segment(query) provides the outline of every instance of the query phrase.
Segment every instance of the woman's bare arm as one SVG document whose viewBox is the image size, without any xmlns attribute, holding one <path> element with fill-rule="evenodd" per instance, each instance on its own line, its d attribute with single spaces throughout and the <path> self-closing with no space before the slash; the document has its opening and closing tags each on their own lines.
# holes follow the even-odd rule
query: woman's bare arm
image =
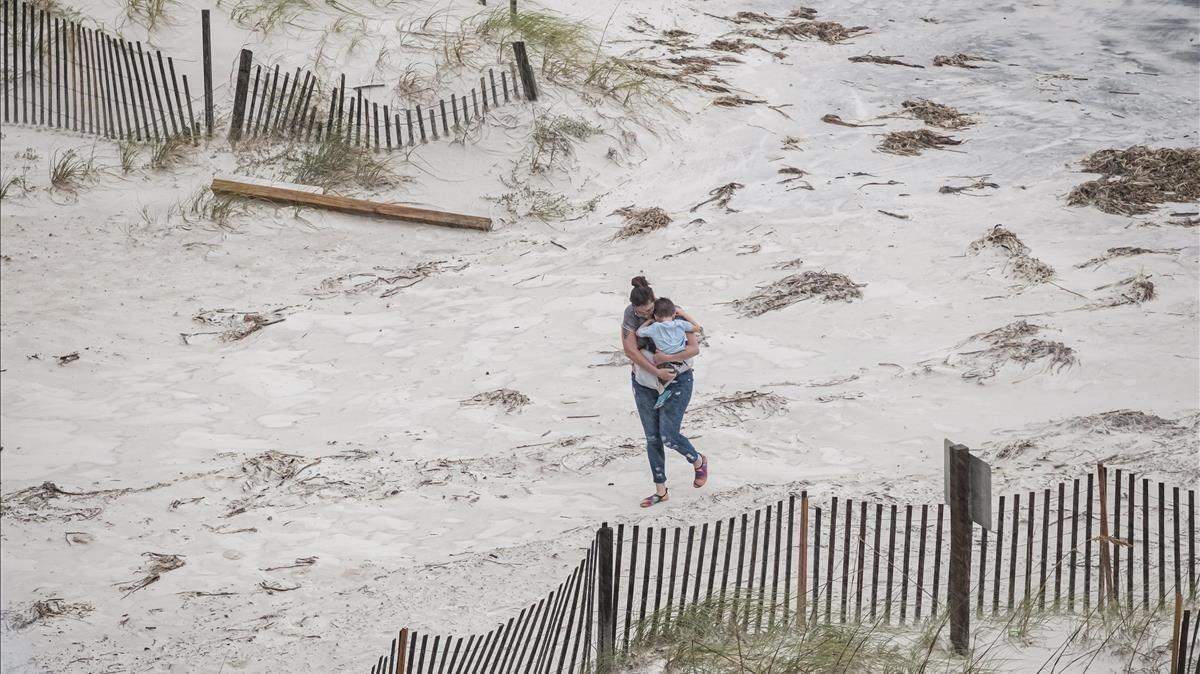
<svg viewBox="0 0 1200 674">
<path fill-rule="evenodd" d="M 702 326 L 692 317 L 682 309 L 676 308 L 676 313 L 678 317 L 692 324 L 695 331 L 698 332 L 703 332 Z"/>
<path fill-rule="evenodd" d="M 656 363 L 672 362 L 683 361 L 695 357 L 700 351 L 697 334 L 696 332 L 686 333 L 687 342 L 684 350 L 678 353 L 672 354 L 668 354 L 660 352 L 656 353 L 654 357 Z"/>
<path fill-rule="evenodd" d="M 662 370 L 657 368 L 656 364 L 647 360 L 637 346 L 637 338 L 635 333 L 622 328 L 622 344 L 625 355 L 638 367 L 646 371 L 655 374 L 660 380 L 669 381 L 674 378 L 674 373 L 669 370 Z"/>
</svg>

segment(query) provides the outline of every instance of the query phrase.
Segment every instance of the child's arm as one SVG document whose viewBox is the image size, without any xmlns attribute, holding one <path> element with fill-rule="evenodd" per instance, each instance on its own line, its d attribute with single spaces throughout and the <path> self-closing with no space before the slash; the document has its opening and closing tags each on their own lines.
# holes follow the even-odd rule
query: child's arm
<svg viewBox="0 0 1200 674">
<path fill-rule="evenodd" d="M 638 337 L 648 338 L 652 337 L 651 330 L 651 326 L 655 325 L 653 319 L 645 321 L 642 326 L 637 329 L 636 333 Z"/>
<path fill-rule="evenodd" d="M 691 324 L 695 332 L 703 332 L 702 326 L 692 317 L 682 309 L 676 308 L 677 317 Z"/>
</svg>

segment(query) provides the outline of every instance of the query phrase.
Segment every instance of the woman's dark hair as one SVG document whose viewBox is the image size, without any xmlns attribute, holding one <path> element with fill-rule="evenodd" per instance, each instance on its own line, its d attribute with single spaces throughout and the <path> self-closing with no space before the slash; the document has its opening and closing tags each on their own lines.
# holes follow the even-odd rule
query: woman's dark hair
<svg viewBox="0 0 1200 674">
<path fill-rule="evenodd" d="M 629 298 L 631 304 L 635 306 L 642 306 L 655 300 L 655 295 L 647 280 L 644 276 L 636 276 L 631 281 L 632 288 Z"/>
<path fill-rule="evenodd" d="M 666 298 L 658 298 L 654 304 L 652 314 L 655 318 L 668 317 L 674 315 L 676 311 L 676 307 L 670 299 Z"/>
</svg>

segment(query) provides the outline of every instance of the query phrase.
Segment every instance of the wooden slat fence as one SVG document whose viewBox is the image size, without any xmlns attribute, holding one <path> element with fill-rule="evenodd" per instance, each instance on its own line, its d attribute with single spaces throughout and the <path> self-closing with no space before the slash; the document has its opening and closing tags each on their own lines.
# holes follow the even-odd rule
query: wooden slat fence
<svg viewBox="0 0 1200 674">
<path fill-rule="evenodd" d="M 183 136 L 195 141 L 198 134 L 187 75 L 177 71 L 174 59 L 162 52 L 89 27 L 22 0 L 3 0 L 2 15 L 3 119 L 6 124 L 27 124 L 116 139 L 156 141 Z"/>
<path fill-rule="evenodd" d="M 401 150 L 432 141 L 452 137 L 455 131 L 472 124 L 496 107 L 522 98 L 523 94 L 512 67 L 508 71 L 488 69 L 471 89 L 449 94 L 434 103 L 414 103 L 401 107 L 372 100 L 369 93 L 375 86 L 347 87 L 345 74 L 333 82 L 323 81 L 314 73 L 297 68 L 291 71 L 276 64 L 253 63 L 251 52 L 245 50 L 242 59 L 247 66 L 235 85 L 235 101 L 245 101 L 244 105 L 235 104 L 231 130 L 231 139 L 270 137 L 316 142 L 335 136 L 356 146 L 377 150 Z"/>
<path fill-rule="evenodd" d="M 804 492 L 734 517 L 680 528 L 619 524 L 611 534 L 612 642 L 616 653 L 665 628 L 695 604 L 733 620 L 748 632 L 765 631 L 797 622 L 913 624 L 945 615 L 949 558 L 949 510 L 942 504 L 910 505 L 833 497 L 819 504 Z M 1110 602 L 1157 611 L 1172 605 L 1177 592 L 1195 602 L 1197 594 L 1195 491 L 1167 485 L 1121 469 L 1101 468 L 1097 473 L 1046 488 L 1001 496 L 994 503 L 992 532 L 973 526 L 971 605 L 979 615 L 1048 610 L 1088 612 Z M 492 633 L 472 639 L 476 649 L 500 638 L 504 654 L 515 648 L 560 653 L 561 669 L 537 662 L 528 670 L 496 655 L 482 655 L 488 671 L 574 671 L 592 661 L 597 642 L 587 636 L 597 624 L 595 564 L 600 533 L 584 561 L 563 585 Z M 586 630 L 570 641 L 587 655 L 567 661 L 555 645 L 558 632 L 532 629 L 529 618 L 557 625 L 568 596 L 578 603 Z M 1189 619 L 1188 653 L 1195 651 L 1195 612 Z M 409 655 L 428 646 L 409 634 Z M 399 672 L 381 659 L 375 674 Z M 514 661 L 528 665 L 528 656 Z"/>
</svg>

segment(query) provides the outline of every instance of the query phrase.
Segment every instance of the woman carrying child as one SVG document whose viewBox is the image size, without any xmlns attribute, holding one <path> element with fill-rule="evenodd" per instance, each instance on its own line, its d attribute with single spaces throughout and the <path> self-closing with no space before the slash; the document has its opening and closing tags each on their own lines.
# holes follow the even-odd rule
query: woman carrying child
<svg viewBox="0 0 1200 674">
<path fill-rule="evenodd" d="M 621 339 L 624 352 L 633 364 L 632 384 L 635 402 L 647 442 L 647 451 L 656 493 L 642 500 L 641 507 L 650 507 L 669 499 L 665 469 L 665 448 L 669 447 L 686 458 L 694 469 L 694 488 L 704 487 L 708 476 L 708 462 L 681 433 L 683 418 L 692 395 L 693 383 L 692 359 L 699 353 L 698 336 L 702 328 L 691 316 L 668 301 L 659 303 L 663 327 L 653 329 L 648 322 L 655 319 L 656 297 L 646 279 L 640 276 L 633 279 L 630 300 L 622 318 Z M 654 336 L 657 332 L 676 346 L 679 335 L 684 338 L 683 348 L 673 353 L 665 353 L 655 347 Z M 673 364 L 665 369 L 659 366 L 668 363 Z M 665 399 L 659 404 L 660 392 Z"/>
</svg>

